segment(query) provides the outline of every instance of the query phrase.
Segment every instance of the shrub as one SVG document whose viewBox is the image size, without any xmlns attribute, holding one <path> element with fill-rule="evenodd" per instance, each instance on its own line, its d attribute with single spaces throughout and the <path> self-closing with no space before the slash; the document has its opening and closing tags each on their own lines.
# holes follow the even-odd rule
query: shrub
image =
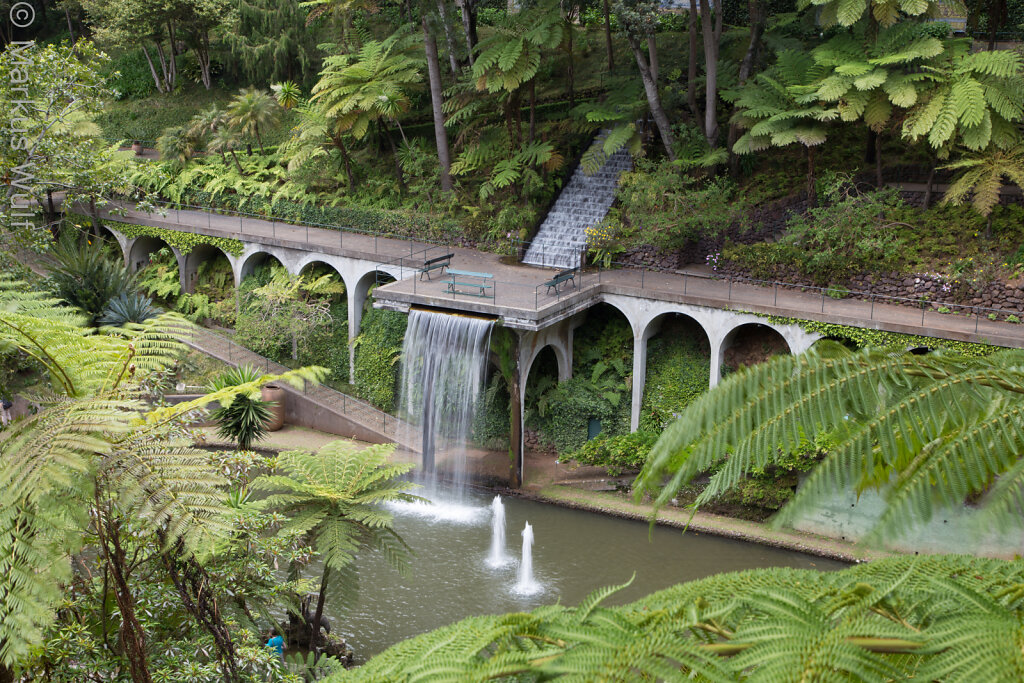
<svg viewBox="0 0 1024 683">
<path fill-rule="evenodd" d="M 582 465 L 594 465 L 604 467 L 610 476 L 617 476 L 623 472 L 637 471 L 643 467 L 648 453 L 658 438 L 656 433 L 645 431 L 638 431 L 632 433 L 612 436 L 602 435 L 585 443 L 582 447 L 566 457 Z"/>
<path fill-rule="evenodd" d="M 135 279 L 122 263 L 114 261 L 105 252 L 101 242 L 87 239 L 84 234 L 66 227 L 60 238 L 50 250 L 51 263 L 49 282 L 56 296 L 79 308 L 94 321 L 102 315 L 111 300 L 123 294 L 132 293 L 135 289 Z"/>
</svg>

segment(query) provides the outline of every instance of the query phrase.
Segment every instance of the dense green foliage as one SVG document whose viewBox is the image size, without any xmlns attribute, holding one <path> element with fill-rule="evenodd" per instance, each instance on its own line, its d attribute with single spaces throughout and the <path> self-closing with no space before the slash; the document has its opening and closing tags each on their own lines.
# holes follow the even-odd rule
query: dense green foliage
<svg viewBox="0 0 1024 683">
<path fill-rule="evenodd" d="M 103 315 L 109 303 L 117 297 L 131 293 L 135 286 L 135 279 L 123 264 L 109 257 L 102 241 L 88 239 L 86 235 L 74 230 L 66 230 L 50 251 L 52 262 L 50 269 L 49 283 L 56 296 L 83 311 L 94 321 Z"/>
<path fill-rule="evenodd" d="M 544 441 L 554 446 L 558 453 L 567 454 L 579 449 L 587 440 L 590 420 L 600 420 L 602 433 L 612 435 L 629 432 L 630 396 L 626 383 L 632 372 L 632 332 L 629 324 L 622 315 L 609 306 L 599 306 L 589 310 L 587 323 L 574 332 L 573 377 L 563 382 L 556 382 L 556 368 L 543 368 L 539 360 L 534 363 L 526 389 L 527 409 L 526 424 L 539 430 Z"/>
<path fill-rule="evenodd" d="M 399 362 L 407 320 L 404 314 L 373 308 L 368 305 L 362 316 L 360 335 L 355 339 L 355 373 L 353 380 L 357 394 L 382 410 L 391 412 L 397 409 L 399 373 Z"/>
<path fill-rule="evenodd" d="M 887 681 L 914 678 L 945 681 L 1008 680 L 1024 676 L 1024 657 L 1019 649 L 1022 563 L 957 556 L 891 558 L 833 573 L 777 568 L 723 574 L 674 586 L 622 607 L 607 607 L 602 604 L 616 588 L 598 590 L 577 606 L 545 606 L 529 612 L 471 618 L 395 645 L 360 668 L 331 676 L 330 681 L 358 681 L 567 680 L 663 680 L 667 681 L 832 680 Z"/>
<path fill-rule="evenodd" d="M 568 455 L 565 459 L 574 461 L 581 465 L 592 465 L 604 467 L 610 476 L 617 476 L 622 473 L 639 471 L 645 463 L 647 455 L 657 439 L 656 433 L 641 430 L 635 432 L 613 436 L 601 435 L 585 443 L 582 447 Z"/>
<path fill-rule="evenodd" d="M 671 331 L 664 331 L 648 341 L 647 371 L 640 416 L 640 429 L 659 434 L 690 403 L 708 390 L 710 378 L 710 360 L 706 342 L 694 337 L 679 337 Z"/>
<path fill-rule="evenodd" d="M 807 440 L 830 439 L 827 454 L 776 518 L 781 525 L 818 504 L 846 490 L 884 489 L 887 511 L 872 525 L 870 538 L 876 542 L 899 535 L 930 518 L 941 508 L 962 505 L 969 497 L 984 494 L 981 503 L 985 519 L 1003 528 L 1019 526 L 1018 517 L 1021 439 L 1016 397 L 1024 390 L 1019 376 L 1021 355 L 1018 350 L 1002 350 L 977 359 L 940 353 L 921 355 L 866 350 L 854 353 L 835 343 L 820 343 L 801 356 L 778 356 L 763 364 L 736 372 L 691 406 L 666 430 L 653 449 L 637 484 L 638 495 L 649 491 L 663 505 L 682 487 L 728 455 L 726 466 L 717 471 L 696 501 L 698 505 L 715 499 L 730 490 L 746 475 L 762 471 L 801 446 Z"/>
</svg>

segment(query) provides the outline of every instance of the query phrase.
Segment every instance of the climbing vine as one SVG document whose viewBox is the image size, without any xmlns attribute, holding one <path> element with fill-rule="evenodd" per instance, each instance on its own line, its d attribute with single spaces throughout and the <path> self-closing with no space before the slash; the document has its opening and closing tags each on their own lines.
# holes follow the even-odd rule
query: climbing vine
<svg viewBox="0 0 1024 683">
<path fill-rule="evenodd" d="M 207 245 L 215 247 L 228 254 L 239 256 L 245 247 L 240 240 L 229 238 L 215 237 L 189 232 L 144 225 L 111 221 L 116 222 L 116 226 L 108 226 L 129 238 L 133 238 L 142 236 L 155 237 L 185 254 L 190 253 L 195 246 Z M 82 215 L 68 213 L 65 218 L 78 225 L 87 222 L 91 223 L 91 219 Z"/>
<path fill-rule="evenodd" d="M 871 347 L 902 350 L 922 347 L 932 349 L 944 349 L 967 356 L 980 357 L 997 351 L 1000 347 L 979 343 L 965 342 L 941 338 L 905 334 L 881 330 L 857 327 L 824 322 L 753 313 L 759 317 L 765 318 L 775 324 L 790 324 L 799 326 L 805 331 L 819 334 L 826 337 L 852 342 L 858 347 Z"/>
</svg>

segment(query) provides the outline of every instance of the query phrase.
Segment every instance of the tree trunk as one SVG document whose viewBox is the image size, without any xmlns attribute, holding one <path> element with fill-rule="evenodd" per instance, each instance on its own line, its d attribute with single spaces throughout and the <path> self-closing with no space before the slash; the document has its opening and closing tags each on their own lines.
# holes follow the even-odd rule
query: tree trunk
<svg viewBox="0 0 1024 683">
<path fill-rule="evenodd" d="M 612 36 L 610 24 L 610 9 L 609 0 L 603 0 L 604 27 L 607 57 L 607 68 L 609 73 L 614 72 L 614 58 Z"/>
<path fill-rule="evenodd" d="M 309 650 L 315 651 L 322 620 L 327 588 L 330 575 L 330 566 L 325 566 L 323 571 L 316 609 L 311 624 L 308 624 L 310 631 L 310 635 Z"/>
<path fill-rule="evenodd" d="M 875 152 L 875 164 L 876 186 L 878 189 L 882 189 L 884 185 L 882 158 L 882 136 L 880 133 L 876 133 L 874 142 Z"/>
<path fill-rule="evenodd" d="M 748 7 L 750 26 L 750 38 L 747 50 L 741 63 L 738 76 L 739 85 L 743 85 L 751 76 L 759 54 L 761 40 L 766 20 L 764 9 L 759 0 L 750 0 Z M 739 137 L 739 125 L 731 122 L 727 138 L 728 163 L 730 173 L 734 178 L 738 176 L 739 168 L 738 157 L 732 150 Z"/>
<path fill-rule="evenodd" d="M 68 6 L 65 4 L 64 9 L 65 15 L 69 31 L 71 44 L 73 45 L 76 43 L 76 39 L 70 15 Z"/>
<path fill-rule="evenodd" d="M 341 136 L 338 135 L 331 138 L 334 145 L 338 149 L 342 156 L 343 163 L 348 181 L 350 190 L 355 184 L 354 176 L 351 167 L 349 155 L 346 147 Z"/>
<path fill-rule="evenodd" d="M 396 177 L 399 188 L 400 196 L 404 197 L 407 192 L 407 187 L 404 179 L 404 175 L 394 142 L 389 128 L 381 121 L 379 125 L 380 130 L 388 142 L 394 162 Z"/>
<path fill-rule="evenodd" d="M 467 47 L 471 65 L 474 59 L 473 50 L 479 42 L 477 28 L 477 21 L 476 0 L 461 0 L 460 8 L 462 13 L 463 28 L 466 35 Z"/>
<path fill-rule="evenodd" d="M 424 35 L 424 44 L 428 70 L 435 140 L 440 168 L 440 182 L 442 191 L 448 192 L 454 188 L 450 172 L 450 154 L 447 134 L 444 123 L 442 87 L 436 42 L 429 28 L 426 13 L 421 22 Z"/>
<path fill-rule="evenodd" d="M 659 64 L 656 39 L 656 36 L 653 32 L 647 35 L 647 41 L 649 60 L 651 75 L 655 83 L 657 84 L 659 77 Z"/>
<path fill-rule="evenodd" d="M 923 209 L 927 210 L 930 208 L 932 200 L 934 179 L 937 166 L 937 158 L 933 156 L 931 161 L 923 203 Z"/>
<path fill-rule="evenodd" d="M 697 62 L 698 57 L 697 42 L 697 0 L 691 0 L 688 19 L 688 58 L 687 81 L 687 104 L 694 119 L 703 131 L 703 123 L 698 110 L 696 96 Z"/>
<path fill-rule="evenodd" d="M 168 22 L 167 26 L 170 44 L 169 59 L 169 71 L 170 77 L 168 87 L 168 92 L 173 91 L 176 84 L 177 71 L 176 64 L 176 56 L 177 52 L 176 39 L 176 34 L 173 22 Z"/>
<path fill-rule="evenodd" d="M 719 45 L 722 28 L 723 16 L 722 2 L 716 2 L 716 12 L 713 20 L 708 0 L 700 0 L 701 11 L 700 15 L 704 48 L 706 79 L 704 129 L 706 139 L 710 148 L 715 148 L 718 143 L 717 98 L 717 88 Z"/>
<path fill-rule="evenodd" d="M 244 176 L 245 174 L 241 165 L 233 149 L 230 149 L 229 151 L 240 174 Z"/>
<path fill-rule="evenodd" d="M 153 62 L 146 46 L 142 45 L 142 50 L 148 64 L 157 89 L 161 93 L 165 92 L 162 80 L 156 70 Z"/>
<path fill-rule="evenodd" d="M 458 64 L 456 56 L 457 50 L 454 32 L 447 9 L 446 0 L 437 0 L 437 4 L 445 36 L 448 53 L 449 63 L 453 80 L 457 78 L 459 70 Z"/>
<path fill-rule="evenodd" d="M 197 61 L 200 68 L 201 80 L 206 90 L 210 90 L 212 83 L 210 72 L 209 37 L 208 32 L 204 31 L 199 36 L 197 44 L 195 48 Z"/>
<path fill-rule="evenodd" d="M 574 32 L 571 17 L 567 21 L 567 42 L 568 62 L 567 66 L 568 96 L 570 109 L 574 108 L 575 104 L 574 81 L 574 45 L 573 34 Z"/>
<path fill-rule="evenodd" d="M 637 36 L 628 35 L 627 38 L 633 51 L 645 90 L 650 110 L 656 124 L 667 155 L 670 160 L 675 160 L 676 156 L 673 147 L 673 136 L 668 118 L 661 103 L 656 83 L 653 78 Z"/>
<path fill-rule="evenodd" d="M 807 189 L 806 187 L 808 202 L 810 207 L 815 207 L 817 198 L 816 191 L 815 164 L 815 148 L 809 145 L 807 148 Z"/>
<path fill-rule="evenodd" d="M 179 540 L 173 546 L 173 550 L 166 552 L 162 555 L 163 562 L 186 610 L 212 637 L 223 667 L 223 675 L 225 683 L 238 683 L 240 679 L 236 652 L 230 632 L 221 615 L 215 598 L 210 590 L 210 577 L 193 556 L 184 557 L 184 546 Z M 162 546 L 167 544 L 166 534 L 158 532 Z"/>
<path fill-rule="evenodd" d="M 468 63 L 471 68 L 474 62 L 474 49 L 477 42 L 475 13 L 472 0 L 461 0 L 461 3 L 457 3 L 461 11 L 461 16 L 467 47 Z"/>
<path fill-rule="evenodd" d="M 528 144 L 532 144 L 535 138 L 536 128 L 536 78 L 532 78 L 530 81 L 529 102 L 529 121 Z"/>
<path fill-rule="evenodd" d="M 108 521 L 103 513 L 98 516 L 96 527 L 99 536 L 101 552 L 106 563 L 109 567 L 114 595 L 120 614 L 121 621 L 120 634 L 120 642 L 133 683 L 153 683 L 148 667 L 145 633 L 137 617 L 135 610 L 135 602 L 128 584 L 126 554 L 120 543 L 116 527 L 106 528 Z"/>
</svg>

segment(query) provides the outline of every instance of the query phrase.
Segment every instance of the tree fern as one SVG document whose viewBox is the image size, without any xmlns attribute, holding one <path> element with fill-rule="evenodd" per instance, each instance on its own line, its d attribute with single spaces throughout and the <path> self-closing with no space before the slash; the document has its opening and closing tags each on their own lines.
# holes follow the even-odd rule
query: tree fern
<svg viewBox="0 0 1024 683">
<path fill-rule="evenodd" d="M 1015 680 L 1021 676 L 1021 563 L 955 556 L 893 558 L 832 573 L 787 569 L 765 569 L 723 574 L 675 586 L 619 608 L 602 605 L 610 590 L 597 591 L 578 607 L 548 606 L 530 612 L 471 618 L 397 644 L 356 669 L 332 675 L 328 681 L 545 680 L 783 681 L 1000 680 Z"/>
<path fill-rule="evenodd" d="M 978 359 L 939 355 L 893 355 L 870 351 L 853 354 L 829 343 L 800 357 L 777 359 L 757 368 L 740 372 L 690 406 L 657 442 L 637 483 L 638 496 L 647 491 L 656 496 L 656 504 L 665 504 L 685 484 L 725 459 L 696 503 L 702 504 L 733 488 L 745 475 L 770 465 L 805 439 L 825 434 L 835 442 L 822 462 L 812 471 L 790 503 L 780 511 L 774 522 L 786 523 L 845 489 L 881 491 L 891 506 L 872 529 L 872 538 L 901 533 L 929 520 L 937 507 L 961 504 L 969 496 L 984 491 L 997 476 L 1021 476 L 1016 460 L 1024 453 L 1024 430 L 1013 402 L 1024 390 L 1024 355 L 1019 351 L 1003 351 Z M 1006 514 L 1019 500 L 1019 484 L 1007 482 L 986 496 L 990 514 L 1005 523 L 1020 525 Z"/>
</svg>

